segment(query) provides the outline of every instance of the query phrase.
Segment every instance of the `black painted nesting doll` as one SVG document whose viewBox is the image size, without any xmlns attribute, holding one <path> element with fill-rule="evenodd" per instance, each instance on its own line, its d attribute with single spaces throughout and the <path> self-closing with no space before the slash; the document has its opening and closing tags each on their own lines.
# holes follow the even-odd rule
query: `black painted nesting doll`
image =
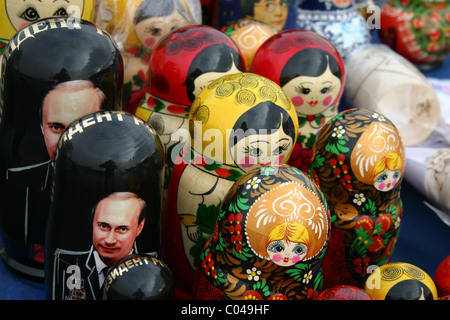
<svg viewBox="0 0 450 320">
<path fill-rule="evenodd" d="M 155 256 L 159 253 L 160 241 L 161 190 L 162 184 L 163 154 L 162 145 L 155 131 L 147 124 L 133 115 L 120 111 L 99 111 L 87 115 L 72 123 L 66 130 L 59 141 L 56 158 L 52 194 L 52 206 L 49 218 L 46 242 L 46 288 L 48 298 L 57 300 L 86 299 L 101 299 L 105 273 L 119 261 L 130 254 L 146 254 Z"/>
<path fill-rule="evenodd" d="M 194 299 L 271 300 L 301 300 L 312 299 L 321 292 L 323 279 L 321 269 L 321 261 L 326 249 L 330 225 L 329 214 L 325 199 L 319 188 L 307 174 L 294 167 L 285 166 L 264 166 L 250 171 L 235 182 L 223 201 L 214 233 L 202 251 L 197 269 L 193 295 Z"/>
<path fill-rule="evenodd" d="M 79 117 L 87 113 L 102 109 L 120 109 L 123 83 L 123 63 L 119 52 L 110 36 L 90 22 L 73 18 L 57 17 L 37 21 L 23 28 L 11 39 L 2 56 L 0 96 L 0 213 L 1 239 L 5 249 L 6 261 L 18 270 L 31 276 L 44 277 L 44 241 L 50 201 L 49 185 L 52 178 L 52 166 L 56 144 L 65 127 Z"/>
<path fill-rule="evenodd" d="M 171 271 L 163 261 L 155 257 L 141 254 L 132 254 L 122 259 L 108 272 L 103 290 L 103 300 L 169 300 L 173 298 L 173 276 Z"/>
<path fill-rule="evenodd" d="M 403 214 L 400 192 L 405 165 L 405 150 L 398 131 L 391 121 L 381 114 L 362 109 L 350 109 L 340 113 L 320 130 L 314 144 L 314 157 L 311 169 L 311 175 L 321 188 L 325 195 L 330 209 L 332 226 L 328 248 L 323 260 L 324 284 L 325 288 L 337 285 L 353 285 L 362 288 L 373 267 L 380 266 L 390 261 L 397 240 Z"/>
</svg>

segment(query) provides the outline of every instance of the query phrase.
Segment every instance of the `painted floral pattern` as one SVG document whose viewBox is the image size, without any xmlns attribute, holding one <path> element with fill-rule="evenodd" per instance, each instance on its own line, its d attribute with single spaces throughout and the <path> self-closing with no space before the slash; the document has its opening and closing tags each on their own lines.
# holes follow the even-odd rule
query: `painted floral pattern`
<svg viewBox="0 0 450 320">
<path fill-rule="evenodd" d="M 382 23 L 380 31 L 380 39 L 385 43 L 397 50 L 401 50 L 400 53 L 410 60 L 416 63 L 423 63 L 440 61 L 450 53 L 450 8 L 448 0 L 441 1 L 437 0 L 395 0 L 388 3 L 383 7 L 382 12 L 381 21 L 386 20 L 385 25 Z"/>
<path fill-rule="evenodd" d="M 249 238 L 251 231 L 249 227 L 250 213 L 258 198 L 287 181 L 295 181 L 314 193 L 322 204 L 328 217 L 328 212 L 320 191 L 312 180 L 305 174 L 298 169 L 287 165 L 277 167 L 264 167 L 251 171 L 235 183 L 222 204 L 215 230 L 201 253 L 196 282 L 194 298 L 199 299 L 212 299 L 271 300 L 304 299 L 312 299 L 318 295 L 322 289 L 323 277 L 320 266 L 326 247 L 326 241 L 317 251 L 315 256 L 298 262 L 290 267 L 283 267 L 278 265 L 272 260 L 260 257 L 255 248 L 250 245 Z M 327 238 L 329 218 L 323 228 Z"/>
<path fill-rule="evenodd" d="M 367 271 L 370 265 L 382 265 L 390 261 L 398 237 L 403 211 L 400 196 L 400 184 L 404 167 L 404 149 L 392 123 L 382 115 L 359 109 L 353 109 L 339 113 L 336 117 L 326 124 L 316 140 L 314 148 L 314 158 L 311 167 L 311 175 L 320 186 L 326 197 L 330 210 L 333 230 L 323 264 L 326 271 L 326 286 L 344 284 L 361 286 L 368 276 Z M 375 178 L 369 179 L 376 166 L 368 160 L 364 163 L 357 159 L 370 159 L 379 166 L 387 162 L 384 158 L 386 154 L 398 154 L 398 158 L 400 179 L 390 191 L 381 191 L 376 188 Z M 362 167 L 371 169 L 360 173 Z M 379 153 L 370 152 L 376 149 Z"/>
</svg>

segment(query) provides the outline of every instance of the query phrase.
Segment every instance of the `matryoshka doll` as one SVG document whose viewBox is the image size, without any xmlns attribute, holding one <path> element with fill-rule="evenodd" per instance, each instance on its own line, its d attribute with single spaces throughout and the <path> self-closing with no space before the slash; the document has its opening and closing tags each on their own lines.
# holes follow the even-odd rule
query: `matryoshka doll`
<svg viewBox="0 0 450 320">
<path fill-rule="evenodd" d="M 94 18 L 94 12 L 95 0 L 68 0 L 64 1 L 44 0 L 37 1 L 31 0 L 20 1 L 14 0 L 0 0 L 0 54 L 3 52 L 8 42 L 18 31 L 31 23 L 35 22 L 40 19 L 54 17 L 69 17 L 86 20 L 93 22 Z"/>
<path fill-rule="evenodd" d="M 233 183 L 245 173 L 256 167 L 263 165 L 286 163 L 295 144 L 298 127 L 294 107 L 285 93 L 273 82 L 266 78 L 250 73 L 241 73 L 221 77 L 210 84 L 195 99 L 189 114 L 189 124 L 190 140 L 184 146 L 178 145 L 169 156 L 173 157 L 175 161 L 168 191 L 167 205 L 163 223 L 161 256 L 175 275 L 175 295 L 180 298 L 190 298 L 195 270 L 201 250 L 213 232 L 221 202 Z"/>
<path fill-rule="evenodd" d="M 209 26 L 201 25 L 183 27 L 166 35 L 160 42 L 153 52 L 149 63 L 149 79 L 146 94 L 134 114 L 152 125 L 157 132 L 163 144 L 166 155 L 170 154 L 175 144 L 182 143 L 188 140 L 188 121 L 189 109 L 197 94 L 212 81 L 226 74 L 241 73 L 246 71 L 244 58 L 237 45 L 226 35 L 220 31 Z M 166 167 L 165 188 L 168 188 L 173 161 L 173 157 L 167 156 Z"/>
<path fill-rule="evenodd" d="M 366 21 L 365 17 L 360 13 L 359 9 L 354 0 L 299 0 L 296 24 L 297 29 L 309 30 L 316 32 L 330 41 L 339 51 L 344 60 L 348 54 L 359 47 L 370 43 L 371 39 L 370 31 L 376 27 L 377 21 L 372 21 L 380 18 L 378 17 L 372 18 Z"/>
<path fill-rule="evenodd" d="M 65 128 L 73 121 L 85 114 L 103 109 L 112 110 L 121 110 L 123 78 L 123 65 L 120 53 L 111 37 L 91 22 L 74 18 L 56 17 L 39 20 L 23 28 L 11 40 L 3 53 L 2 72 L 0 94 L 0 222 L 2 243 L 5 249 L 3 255 L 13 268 L 30 275 L 44 278 L 44 244 L 46 227 L 50 204 L 50 189 L 53 172 L 53 163 L 57 142 Z"/>
<path fill-rule="evenodd" d="M 251 72 L 264 76 L 279 84 L 293 102 L 298 116 L 299 130 L 297 144 L 291 157 L 289 164 L 308 172 L 311 161 L 311 150 L 317 133 L 324 124 L 338 113 L 339 104 L 345 85 L 345 72 L 344 63 L 338 51 L 332 43 L 313 31 L 299 30 L 287 30 L 278 33 L 267 40 L 258 50 L 255 54 L 251 68 Z"/>
<path fill-rule="evenodd" d="M 314 156 L 310 174 L 318 184 L 324 193 L 331 212 L 332 226 L 328 247 L 322 263 L 324 275 L 324 288 L 342 284 L 363 287 L 368 275 L 369 266 L 380 266 L 390 261 L 398 236 L 403 214 L 400 192 L 405 166 L 405 150 L 396 127 L 383 115 L 363 109 L 349 109 L 340 113 L 320 130 L 314 144 Z"/>
<path fill-rule="evenodd" d="M 148 76 L 148 69 L 151 53 L 160 39 L 169 33 L 183 26 L 201 24 L 200 4 L 198 0 L 102 0 L 96 11 L 95 23 L 110 34 L 119 47 L 124 60 L 124 109 L 132 113 L 145 94 L 145 89 Z"/>
<path fill-rule="evenodd" d="M 418 267 L 409 263 L 397 262 L 395 263 L 388 263 L 374 270 L 370 275 L 365 284 L 364 290 L 371 296 L 373 300 L 437 300 L 438 298 L 436 287 L 431 277 L 424 271 Z"/>
<path fill-rule="evenodd" d="M 450 299 L 450 255 L 441 261 L 441 262 L 438 266 L 435 272 L 433 280 L 436 286 L 437 292 L 440 299 L 443 298 L 448 297 L 445 299 Z"/>
<path fill-rule="evenodd" d="M 156 256 L 160 249 L 161 211 L 161 197 L 163 158 L 162 146 L 156 133 L 147 123 L 128 113 L 121 111 L 98 111 L 86 115 L 73 122 L 65 131 L 59 141 L 56 155 L 54 177 L 52 188 L 52 204 L 48 222 L 46 241 L 46 265 L 45 274 L 47 298 L 53 300 L 95 300 L 102 299 L 105 280 L 110 270 L 123 259 L 131 254 L 142 254 Z"/>
<path fill-rule="evenodd" d="M 231 22 L 240 19 L 249 19 L 261 22 L 266 24 L 273 28 L 278 32 L 289 29 L 295 28 L 296 24 L 296 17 L 298 1 L 296 0 L 212 0 L 212 15 L 210 25 L 219 28 L 219 29 Z"/>
<path fill-rule="evenodd" d="M 321 261 L 325 253 L 330 225 L 330 219 L 325 198 L 318 187 L 307 174 L 294 167 L 285 166 L 263 166 L 250 171 L 235 182 L 223 201 L 214 233 L 202 251 L 197 269 L 193 298 L 205 300 L 215 299 L 248 300 L 296 300 L 313 299 L 322 289 Z"/>
</svg>

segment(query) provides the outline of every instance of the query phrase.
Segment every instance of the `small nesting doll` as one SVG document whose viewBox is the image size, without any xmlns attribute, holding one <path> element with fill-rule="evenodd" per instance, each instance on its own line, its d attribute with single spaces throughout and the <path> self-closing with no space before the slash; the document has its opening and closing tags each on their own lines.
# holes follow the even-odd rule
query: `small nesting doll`
<svg viewBox="0 0 450 320">
<path fill-rule="evenodd" d="M 197 94 L 211 82 L 224 75 L 245 72 L 245 62 L 238 46 L 226 35 L 220 31 L 209 26 L 202 25 L 183 27 L 166 35 L 155 49 L 151 57 L 149 67 L 149 81 L 146 94 L 134 114 L 146 121 L 154 127 L 163 143 L 166 155 L 170 154 L 176 144 L 188 141 L 188 121 L 189 109 Z M 167 190 L 174 159 L 168 155 L 166 161 L 165 187 Z"/>
<path fill-rule="evenodd" d="M 443 259 L 442 261 L 438 266 L 435 272 L 433 280 L 434 280 L 438 294 L 439 298 L 448 297 L 450 297 L 450 255 Z"/>
<path fill-rule="evenodd" d="M 364 18 L 354 0 L 299 0 L 296 24 L 297 29 L 309 30 L 316 32 L 333 43 L 339 51 L 342 57 L 346 58 L 347 54 L 359 47 L 370 43 L 371 37 L 370 30 L 375 28 L 373 19 L 369 22 Z"/>
<path fill-rule="evenodd" d="M 314 32 L 303 30 L 287 30 L 278 33 L 267 40 L 258 50 L 255 54 L 251 68 L 251 72 L 264 76 L 279 84 L 292 101 L 297 112 L 299 127 L 298 140 L 289 164 L 308 172 L 311 161 L 311 152 L 316 134 L 324 124 L 338 113 L 339 102 L 342 96 L 345 85 L 345 74 L 344 63 L 338 51 L 331 42 Z"/>
<path fill-rule="evenodd" d="M 295 28 L 298 0 L 213 0 L 211 5 L 213 9 L 211 21 L 211 25 L 215 27 L 220 28 L 234 20 L 242 19 L 250 19 L 264 23 L 275 29 L 277 33 L 282 30 L 291 29 Z"/>
<path fill-rule="evenodd" d="M 367 293 L 371 296 L 373 300 L 437 300 L 438 298 L 436 287 L 431 277 L 426 272 L 414 265 L 407 263 L 397 262 L 399 263 L 388 263 L 374 270 L 367 280 L 364 288 Z"/>
<path fill-rule="evenodd" d="M 80 118 L 68 126 L 59 140 L 56 154 L 52 194 L 52 204 L 48 222 L 46 241 L 46 290 L 47 298 L 52 300 L 101 299 L 106 276 L 109 270 L 125 257 L 131 254 L 144 254 L 156 256 L 160 249 L 161 210 L 161 198 L 163 159 L 162 145 L 156 133 L 147 123 L 128 113 L 121 111 L 97 111 Z"/>
<path fill-rule="evenodd" d="M 294 167 L 285 166 L 263 166 L 250 171 L 235 182 L 223 201 L 214 233 L 202 251 L 197 271 L 193 294 L 193 299 L 272 300 L 294 300 L 313 299 L 322 289 L 321 261 L 326 248 L 330 223 L 326 202 L 319 188 L 307 174 Z"/>
<path fill-rule="evenodd" d="M 9 40 L 21 29 L 31 23 L 35 22 L 40 19 L 52 17 L 69 17 L 86 20 L 93 22 L 94 18 L 94 10 L 95 0 L 70 0 L 62 1 L 46 0 L 34 1 L 28 0 L 24 1 L 10 0 L 0 0 L 0 54 L 3 52 Z"/>
<path fill-rule="evenodd" d="M 116 110 L 121 108 L 123 77 L 123 64 L 119 51 L 110 37 L 91 22 L 64 17 L 53 17 L 39 20 L 23 28 L 10 41 L 4 52 L 1 68 L 2 74 L 0 90 L 0 214 L 2 242 L 8 255 L 6 261 L 21 261 L 10 265 L 21 271 L 37 277 L 44 277 L 44 242 L 50 203 L 50 189 L 53 172 L 53 162 L 57 142 L 65 128 L 73 121 L 85 114 L 103 109 Z"/>
<path fill-rule="evenodd" d="M 405 150 L 396 127 L 383 115 L 362 109 L 350 109 L 340 113 L 321 129 L 315 141 L 313 162 L 311 166 L 311 175 L 321 188 L 325 195 L 331 212 L 332 226 L 328 248 L 323 261 L 324 287 L 346 284 L 362 287 L 368 275 L 367 271 L 369 266 L 376 265 L 380 266 L 389 262 L 396 244 L 403 214 L 400 192 L 405 164 Z"/>
<path fill-rule="evenodd" d="M 265 23 L 249 19 L 244 18 L 229 23 L 225 26 L 221 28 L 221 31 L 228 35 L 237 45 L 240 49 L 245 59 L 247 70 L 249 71 L 253 60 L 253 56 L 261 45 L 270 37 L 276 33 L 276 30 Z"/>
<path fill-rule="evenodd" d="M 117 43 L 119 47 L 124 60 L 124 109 L 132 113 L 145 94 L 145 88 L 148 77 L 148 66 L 151 53 L 160 39 L 170 32 L 183 26 L 201 24 L 200 4 L 198 0 L 102 0 L 96 11 L 95 23 L 110 34 Z"/>
<path fill-rule="evenodd" d="M 250 73 L 241 73 L 221 77 L 210 84 L 196 98 L 189 112 L 189 125 L 190 139 L 181 151 L 181 145 L 168 156 L 174 157 L 175 163 L 170 181 L 166 211 L 163 221 L 162 258 L 172 270 L 175 278 L 176 292 L 183 293 L 185 298 L 189 298 L 192 290 L 193 279 L 201 250 L 209 237 L 213 232 L 221 202 L 233 183 L 246 172 L 261 165 L 284 164 L 288 159 L 296 140 L 296 133 L 298 129 L 294 107 L 285 93 L 273 82 L 266 78 Z"/>
<path fill-rule="evenodd" d="M 142 254 L 131 254 L 116 263 L 114 267 L 108 272 L 103 290 L 103 300 L 169 300 L 173 298 L 173 275 L 169 268 L 161 260 L 154 257 Z"/>
<path fill-rule="evenodd" d="M 339 285 L 328 288 L 324 290 L 319 294 L 315 300 L 372 300 L 371 296 L 364 290 L 358 287 L 347 285 Z"/>
</svg>

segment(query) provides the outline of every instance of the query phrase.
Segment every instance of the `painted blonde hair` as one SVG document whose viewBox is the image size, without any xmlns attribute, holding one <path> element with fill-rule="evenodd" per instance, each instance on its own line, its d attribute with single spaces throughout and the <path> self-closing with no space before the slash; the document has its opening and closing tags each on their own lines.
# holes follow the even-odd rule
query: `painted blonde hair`
<svg viewBox="0 0 450 320">
<path fill-rule="evenodd" d="M 309 236 L 307 228 L 302 224 L 293 220 L 292 222 L 286 222 L 279 225 L 274 228 L 270 233 L 267 239 L 267 245 L 274 241 L 282 240 L 297 243 L 302 243 L 308 246 L 309 244 Z"/>
<path fill-rule="evenodd" d="M 402 160 L 398 152 L 391 152 L 386 154 L 384 158 L 377 162 L 375 166 L 374 165 L 373 175 L 374 179 L 376 177 L 387 168 L 388 169 L 392 171 L 399 170 L 401 170 L 402 166 Z"/>
</svg>

